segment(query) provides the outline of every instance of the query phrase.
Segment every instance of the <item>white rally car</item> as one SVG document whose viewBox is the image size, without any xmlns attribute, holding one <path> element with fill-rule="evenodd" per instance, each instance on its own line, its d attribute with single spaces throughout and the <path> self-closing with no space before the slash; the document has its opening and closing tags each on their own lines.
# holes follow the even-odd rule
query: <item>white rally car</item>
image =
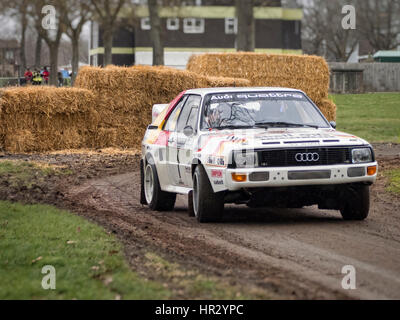
<svg viewBox="0 0 400 320">
<path fill-rule="evenodd" d="M 245 204 L 250 207 L 281 207 L 298 208 L 317 204 L 322 209 L 340 210 L 344 219 L 361 220 L 367 217 L 369 210 L 369 186 L 376 180 L 377 165 L 371 145 L 361 138 L 335 130 L 336 124 L 328 122 L 313 102 L 302 91 L 284 88 L 210 88 L 189 90 L 181 93 L 168 105 L 154 105 L 153 110 L 153 123 L 148 127 L 142 143 L 141 176 L 141 204 L 148 204 L 152 210 L 173 210 L 177 194 L 188 194 L 189 214 L 197 217 L 200 222 L 218 221 L 221 217 L 225 203 Z"/>
</svg>

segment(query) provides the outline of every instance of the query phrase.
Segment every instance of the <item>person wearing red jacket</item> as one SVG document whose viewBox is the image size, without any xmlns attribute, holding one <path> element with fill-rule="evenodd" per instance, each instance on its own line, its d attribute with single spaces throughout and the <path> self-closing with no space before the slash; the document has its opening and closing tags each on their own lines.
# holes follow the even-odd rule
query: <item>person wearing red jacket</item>
<svg viewBox="0 0 400 320">
<path fill-rule="evenodd" d="M 26 84 L 30 84 L 32 80 L 33 76 L 33 74 L 28 67 L 25 73 L 24 72 L 24 76 L 26 83 Z"/>
<path fill-rule="evenodd" d="M 44 67 L 44 72 L 43 70 L 42 75 L 44 79 L 45 84 L 48 84 L 49 78 L 50 73 L 49 72 L 47 69 L 47 67 Z"/>
</svg>

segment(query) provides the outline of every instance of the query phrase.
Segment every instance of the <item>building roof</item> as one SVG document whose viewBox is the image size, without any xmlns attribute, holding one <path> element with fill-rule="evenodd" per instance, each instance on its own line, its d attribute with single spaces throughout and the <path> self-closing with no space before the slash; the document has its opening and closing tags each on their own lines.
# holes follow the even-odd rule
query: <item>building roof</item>
<svg viewBox="0 0 400 320">
<path fill-rule="evenodd" d="M 377 52 L 372 56 L 375 58 L 379 58 L 388 57 L 392 58 L 393 57 L 400 57 L 400 51 L 386 51 L 382 50 Z"/>
</svg>

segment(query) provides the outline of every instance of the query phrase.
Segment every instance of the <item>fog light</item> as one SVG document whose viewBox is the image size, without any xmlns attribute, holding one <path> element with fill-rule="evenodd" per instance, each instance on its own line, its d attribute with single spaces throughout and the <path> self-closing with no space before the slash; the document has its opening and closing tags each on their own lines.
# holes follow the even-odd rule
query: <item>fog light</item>
<svg viewBox="0 0 400 320">
<path fill-rule="evenodd" d="M 377 171 L 377 167 L 375 166 L 369 166 L 367 169 L 367 174 L 370 176 L 375 175 Z"/>
<path fill-rule="evenodd" d="M 245 174 L 232 173 L 232 179 L 237 182 L 245 182 L 247 179 L 247 175 Z"/>
</svg>

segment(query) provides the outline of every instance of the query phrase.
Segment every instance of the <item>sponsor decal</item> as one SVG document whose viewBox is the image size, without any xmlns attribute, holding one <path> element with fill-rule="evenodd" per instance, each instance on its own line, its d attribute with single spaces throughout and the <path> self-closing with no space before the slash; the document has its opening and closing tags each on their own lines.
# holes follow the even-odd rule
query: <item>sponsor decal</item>
<svg viewBox="0 0 400 320">
<path fill-rule="evenodd" d="M 294 100 L 292 99 L 301 100 L 307 100 L 303 94 L 296 92 L 243 92 L 245 93 L 222 94 L 215 94 L 210 97 L 210 101 L 221 102 L 228 102 L 242 100 L 242 101 L 251 100 L 257 100 L 276 99 L 278 98 L 282 100 Z"/>
<path fill-rule="evenodd" d="M 211 176 L 214 178 L 222 178 L 222 170 L 211 170 Z"/>
<path fill-rule="evenodd" d="M 223 185 L 224 184 L 223 180 L 215 180 L 213 181 L 214 185 Z"/>
<path fill-rule="evenodd" d="M 209 155 L 207 158 L 207 162 L 206 160 L 207 165 L 212 166 L 225 167 L 226 165 L 225 157 L 219 156 Z"/>
</svg>

